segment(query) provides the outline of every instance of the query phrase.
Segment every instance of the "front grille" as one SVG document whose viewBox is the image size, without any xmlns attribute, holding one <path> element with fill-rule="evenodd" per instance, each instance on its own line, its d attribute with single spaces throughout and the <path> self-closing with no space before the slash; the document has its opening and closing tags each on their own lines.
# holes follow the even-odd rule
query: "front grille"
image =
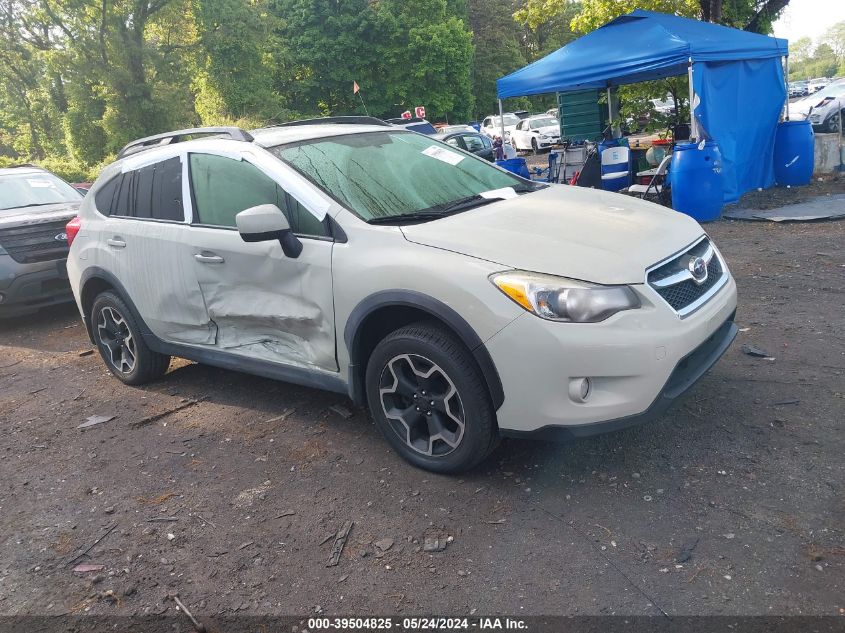
<svg viewBox="0 0 845 633">
<path fill-rule="evenodd" d="M 659 264 L 647 272 L 648 284 L 681 316 L 685 316 L 699 307 L 724 284 L 727 278 L 727 272 L 721 259 L 706 237 L 679 255 Z M 703 281 L 697 283 L 689 267 L 690 262 L 700 257 L 705 260 L 707 275 Z"/>
<path fill-rule="evenodd" d="M 65 228 L 69 218 L 30 224 L 0 229 L 0 244 L 17 263 L 33 263 L 66 258 L 69 250 L 66 238 L 57 240 L 58 236 L 65 234 Z"/>
</svg>

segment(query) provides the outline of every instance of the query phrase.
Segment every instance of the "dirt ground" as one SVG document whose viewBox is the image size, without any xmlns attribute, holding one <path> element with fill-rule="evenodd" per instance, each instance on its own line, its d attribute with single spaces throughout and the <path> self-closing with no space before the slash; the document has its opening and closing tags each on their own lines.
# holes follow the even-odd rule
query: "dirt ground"
<svg viewBox="0 0 845 633">
<path fill-rule="evenodd" d="M 626 432 L 561 445 L 508 440 L 476 471 L 461 477 L 436 476 L 410 467 L 389 450 L 364 412 L 335 395 L 181 361 L 174 362 L 166 379 L 141 389 L 124 386 L 109 375 L 87 339 L 73 305 L 0 324 L 0 422 L 3 426 L 0 480 L 0 614 L 173 614 L 168 594 L 175 591 L 195 614 L 596 614 L 845 614 L 845 436 L 842 425 L 845 415 L 845 222 L 798 224 L 719 222 L 706 227 L 727 256 L 739 286 L 739 339 L 682 404 L 660 420 Z M 337 567 L 326 567 L 335 533 L 345 521 L 355 522 Z M 740 351 L 744 343 L 765 349 L 774 360 L 751 357 Z M 86 429 L 76 428 L 94 414 L 115 418 Z M 423 551 L 426 536 L 447 543 L 444 551 Z M 79 563 L 102 565 L 102 570 L 73 572 Z"/>
</svg>

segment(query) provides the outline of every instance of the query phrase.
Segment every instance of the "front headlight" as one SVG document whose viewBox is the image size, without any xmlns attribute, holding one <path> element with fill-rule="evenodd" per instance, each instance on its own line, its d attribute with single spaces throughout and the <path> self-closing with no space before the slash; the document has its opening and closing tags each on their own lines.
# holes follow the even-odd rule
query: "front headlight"
<svg viewBox="0 0 845 633">
<path fill-rule="evenodd" d="M 0 256 L 8 254 L 6 250 L 4 249 L 2 245 L 0 245 Z"/>
<path fill-rule="evenodd" d="M 566 322 L 590 323 L 603 321 L 619 311 L 640 308 L 640 301 L 635 292 L 628 286 L 601 286 L 554 276 L 518 271 L 510 271 L 491 275 L 490 279 L 493 284 L 514 302 L 543 319 Z"/>
</svg>

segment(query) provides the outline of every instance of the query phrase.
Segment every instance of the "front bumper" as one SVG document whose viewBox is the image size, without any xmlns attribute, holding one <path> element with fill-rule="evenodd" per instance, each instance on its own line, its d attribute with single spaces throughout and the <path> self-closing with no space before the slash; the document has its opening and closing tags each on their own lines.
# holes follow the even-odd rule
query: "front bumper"
<svg viewBox="0 0 845 633">
<path fill-rule="evenodd" d="M 718 361 L 734 340 L 738 331 L 732 316 L 697 348 L 678 363 L 661 392 L 648 408 L 644 412 L 608 421 L 579 426 L 547 426 L 531 431 L 502 430 L 502 435 L 552 441 L 563 441 L 612 432 L 642 424 L 657 418 L 663 414 Z"/>
<path fill-rule="evenodd" d="M 519 436 L 530 435 L 576 437 L 596 434 L 642 422 L 658 414 L 692 385 L 717 361 L 737 334 L 732 324 L 736 306 L 736 284 L 730 276 L 727 283 L 706 303 L 691 315 L 681 319 L 650 287 L 636 286 L 642 302 L 640 309 L 618 313 L 606 321 L 593 324 L 570 324 L 545 321 L 529 313 L 522 315 L 485 343 L 502 380 L 505 398 L 496 415 L 502 435 Z M 571 385 L 582 378 L 590 378 L 591 393 L 584 402 L 572 396 Z"/>
<path fill-rule="evenodd" d="M 7 255 L 1 255 L 0 260 L 0 294 L 3 298 L 0 302 L 0 317 L 6 318 L 34 313 L 39 309 L 53 305 L 72 301 L 73 297 L 68 280 L 65 259 L 33 264 L 17 264 Z"/>
</svg>

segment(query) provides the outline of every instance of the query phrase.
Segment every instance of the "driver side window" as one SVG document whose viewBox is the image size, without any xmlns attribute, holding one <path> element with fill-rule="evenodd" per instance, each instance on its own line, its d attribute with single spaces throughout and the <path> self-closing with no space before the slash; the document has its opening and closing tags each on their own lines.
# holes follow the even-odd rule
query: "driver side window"
<svg viewBox="0 0 845 633">
<path fill-rule="evenodd" d="M 224 227 L 236 227 L 235 216 L 244 209 L 263 204 L 274 204 L 285 214 L 292 230 L 296 235 L 323 237 L 329 236 L 326 221 L 319 221 L 293 197 L 282 189 L 277 183 L 249 162 L 216 155 L 192 153 L 189 157 L 190 177 L 195 210 L 195 222 L 199 224 Z"/>
</svg>

